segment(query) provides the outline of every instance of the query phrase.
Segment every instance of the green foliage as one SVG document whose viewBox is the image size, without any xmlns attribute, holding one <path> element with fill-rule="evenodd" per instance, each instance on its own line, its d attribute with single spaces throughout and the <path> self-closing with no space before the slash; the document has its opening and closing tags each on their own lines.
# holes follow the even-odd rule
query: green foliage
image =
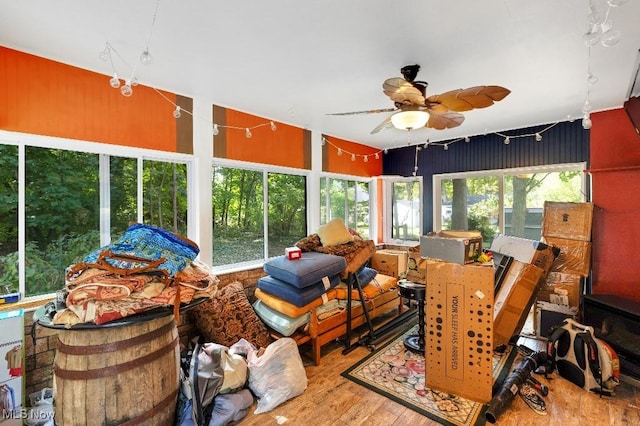
<svg viewBox="0 0 640 426">
<path fill-rule="evenodd" d="M 88 253 L 98 248 L 99 235 L 96 231 L 85 234 L 66 235 L 49 244 L 45 250 L 40 250 L 35 242 L 26 243 L 25 270 L 25 278 L 28 290 L 27 296 L 41 295 L 53 292 L 64 287 L 65 279 L 65 268 L 79 261 Z M 18 267 L 18 252 L 16 251 L 0 257 L 0 284 L 9 285 L 14 291 L 18 291 L 19 274 Z"/>
</svg>

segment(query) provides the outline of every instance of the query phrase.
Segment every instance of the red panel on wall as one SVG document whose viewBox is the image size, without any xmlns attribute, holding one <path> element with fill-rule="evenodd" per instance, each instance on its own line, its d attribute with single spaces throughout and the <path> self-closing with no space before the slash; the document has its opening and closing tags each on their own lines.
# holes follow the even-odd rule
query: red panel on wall
<svg viewBox="0 0 640 426">
<path fill-rule="evenodd" d="M 176 120 L 171 113 L 175 108 L 171 102 L 176 103 L 176 95 L 162 91 L 167 100 L 152 88 L 137 85 L 131 98 L 124 97 L 119 90 L 111 88 L 108 76 L 96 73 L 6 48 L 0 46 L 0 128 L 11 131 L 161 150 L 176 152 Z M 192 120 L 188 114 L 183 114 L 182 120 Z"/>
<path fill-rule="evenodd" d="M 590 134 L 590 162 L 592 181 L 592 200 L 595 205 L 592 236 L 593 240 L 593 252 L 592 256 L 593 270 L 593 294 L 613 294 L 640 302 L 640 295 L 638 291 L 640 271 L 640 141 L 623 109 L 593 114 L 591 116 L 593 124 Z"/>
</svg>

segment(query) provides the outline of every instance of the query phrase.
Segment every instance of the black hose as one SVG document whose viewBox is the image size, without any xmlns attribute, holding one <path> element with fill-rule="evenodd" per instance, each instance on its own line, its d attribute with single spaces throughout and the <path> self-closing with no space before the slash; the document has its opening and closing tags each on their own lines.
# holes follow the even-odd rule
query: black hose
<svg viewBox="0 0 640 426">
<path fill-rule="evenodd" d="M 498 417 L 505 411 L 519 391 L 520 387 L 524 384 L 533 371 L 537 369 L 538 367 L 547 363 L 548 357 L 546 352 L 542 351 L 531 354 L 523 359 L 513 372 L 507 378 L 500 389 L 490 402 L 485 414 L 485 419 L 492 424 L 496 423 Z"/>
</svg>

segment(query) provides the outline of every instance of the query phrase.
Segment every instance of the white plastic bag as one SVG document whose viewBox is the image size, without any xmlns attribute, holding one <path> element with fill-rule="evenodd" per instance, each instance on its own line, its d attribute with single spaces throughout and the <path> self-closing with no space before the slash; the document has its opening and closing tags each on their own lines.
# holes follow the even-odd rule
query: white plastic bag
<svg viewBox="0 0 640 426">
<path fill-rule="evenodd" d="M 263 354 L 259 356 L 257 351 L 249 351 L 247 361 L 249 372 L 249 387 L 254 394 L 258 398 L 257 407 L 253 413 L 257 414 L 269 411 L 286 401 L 303 393 L 307 386 L 308 381 L 296 342 L 290 338 L 281 338 L 268 345 Z"/>
</svg>

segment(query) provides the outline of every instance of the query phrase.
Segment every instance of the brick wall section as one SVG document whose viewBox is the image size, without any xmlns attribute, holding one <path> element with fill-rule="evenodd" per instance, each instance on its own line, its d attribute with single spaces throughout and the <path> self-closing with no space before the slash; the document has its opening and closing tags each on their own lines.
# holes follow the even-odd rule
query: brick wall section
<svg viewBox="0 0 640 426">
<path fill-rule="evenodd" d="M 26 400 L 28 404 L 28 395 L 47 387 L 53 388 L 53 367 L 58 338 L 58 331 L 40 326 L 34 326 L 33 319 L 33 311 L 25 313 L 24 318 L 25 330 L 24 328 L 25 365 L 24 372 Z M 236 281 L 242 282 L 250 301 L 254 301 L 254 294 L 258 279 L 265 275 L 264 270 L 260 267 L 251 270 L 217 275 L 220 280 L 219 288 Z M 186 345 L 188 341 L 197 336 L 199 332 L 195 326 L 193 320 L 187 311 L 186 315 L 181 315 L 178 325 L 178 331 L 181 344 Z"/>
</svg>

